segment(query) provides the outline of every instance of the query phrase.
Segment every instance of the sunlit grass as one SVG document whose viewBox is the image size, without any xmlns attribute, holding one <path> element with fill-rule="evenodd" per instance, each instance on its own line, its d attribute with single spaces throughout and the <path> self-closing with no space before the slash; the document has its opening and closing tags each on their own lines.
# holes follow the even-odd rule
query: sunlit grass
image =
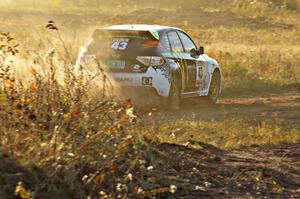
<svg viewBox="0 0 300 199">
<path fill-rule="evenodd" d="M 15 157 L 23 167 L 37 167 L 54 178 L 41 179 L 35 190 L 54 197 L 66 190 L 75 191 L 78 197 L 88 196 L 91 191 L 99 195 L 102 188 L 113 197 L 123 193 L 129 187 L 135 197 L 144 192 L 138 193 L 144 181 L 144 173 L 151 175 L 151 170 L 156 167 L 166 170 L 159 171 L 169 173 L 169 168 L 162 160 L 165 156 L 157 148 L 160 143 L 167 142 L 198 148 L 209 144 L 226 149 L 255 145 L 262 145 L 300 142 L 300 126 L 287 124 L 275 117 L 271 121 L 239 119 L 234 120 L 226 118 L 222 121 L 173 121 L 158 125 L 142 126 L 126 113 L 132 113 L 133 105 L 128 102 L 122 103 L 116 102 L 107 95 L 110 88 L 98 83 L 107 80 L 103 70 L 95 81 L 89 81 L 89 76 L 77 76 L 72 73 L 72 68 L 81 46 L 87 42 L 93 30 L 106 25 L 105 17 L 98 20 L 96 24 L 84 25 L 92 20 L 87 17 L 61 28 L 62 39 L 57 37 L 58 32 L 45 30 L 43 18 L 39 16 L 25 18 L 18 17 L 17 12 L 11 12 L 8 20 L 3 20 L 0 26 L 6 30 L 13 30 L 15 39 L 9 46 L 19 44 L 20 53 L 14 56 L 6 51 L 0 62 L 2 76 L 0 80 L 0 146 L 7 153 Z M 181 27 L 195 38 L 197 45 L 205 45 L 207 54 L 219 61 L 223 74 L 223 96 L 233 97 L 245 94 L 262 95 L 260 93 L 285 92 L 296 87 L 300 81 L 300 42 L 297 13 L 290 9 L 283 8 L 269 9 L 263 3 L 255 6 L 235 6 L 229 11 L 245 16 L 254 17 L 267 16 L 267 21 L 274 23 L 290 23 L 296 26 L 290 29 L 262 27 L 258 30 L 242 27 L 203 27 L 199 24 L 192 24 L 188 19 L 181 23 L 156 16 L 152 19 L 163 25 L 172 25 Z M 79 12 L 87 14 L 94 13 L 125 16 L 132 11 L 143 9 L 140 5 L 128 6 L 78 7 L 74 6 L 67 9 L 55 1 L 56 5 L 36 7 L 9 8 L 13 11 L 23 10 L 36 13 L 46 9 L 52 18 L 58 12 L 75 13 Z M 189 5 L 172 4 L 171 8 L 164 6 L 162 10 L 176 11 L 178 9 L 189 10 Z M 216 12 L 214 5 L 204 8 L 205 11 Z M 60 20 L 59 25 L 71 21 L 63 16 Z M 132 175 L 140 180 L 135 184 L 131 182 Z M 168 188 L 154 190 L 170 192 Z M 288 16 L 283 19 L 278 13 Z M 143 22 L 137 19 L 131 23 Z M 149 190 L 158 187 L 148 186 Z M 121 24 L 123 18 L 118 17 Z M 224 10 L 224 5 L 219 8 Z M 32 20 L 36 23 L 29 24 Z M 155 161 L 159 157 L 159 162 Z"/>
<path fill-rule="evenodd" d="M 223 148 L 237 148 L 242 146 L 261 145 L 267 145 L 283 143 L 294 143 L 300 141 L 300 126 L 286 126 L 284 123 L 277 121 L 279 119 L 273 118 L 274 122 L 257 121 L 241 119 L 239 120 L 226 119 L 223 121 L 182 121 L 166 123 L 162 124 L 156 131 L 160 141 L 174 143 L 195 147 L 202 147 L 206 144 L 209 144 Z"/>
</svg>

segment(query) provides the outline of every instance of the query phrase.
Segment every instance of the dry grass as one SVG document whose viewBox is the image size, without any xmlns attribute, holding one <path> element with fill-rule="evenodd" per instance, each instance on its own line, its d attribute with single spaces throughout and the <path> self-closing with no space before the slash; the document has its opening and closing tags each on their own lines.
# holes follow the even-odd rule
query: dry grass
<svg viewBox="0 0 300 199">
<path fill-rule="evenodd" d="M 299 85 L 300 81 L 299 59 L 300 49 L 296 46 L 289 46 L 286 48 L 282 48 L 282 46 L 266 45 L 262 46 L 226 45 L 227 46 L 218 45 L 218 48 L 213 46 L 213 50 L 207 53 L 216 58 L 222 66 L 224 78 L 224 95 L 249 94 L 268 93 L 272 92 L 285 91 L 296 89 Z"/>
<path fill-rule="evenodd" d="M 223 148 L 235 148 L 254 145 L 269 145 L 283 143 L 291 143 L 298 142 L 300 138 L 299 126 L 286 126 L 283 121 L 278 121 L 278 118 L 274 117 L 272 122 L 249 120 L 242 119 L 238 120 L 226 119 L 222 121 L 181 121 L 169 123 L 165 123 L 156 130 L 161 141 L 183 145 L 191 146 L 196 148 L 205 146 L 205 144 L 209 144 Z"/>
<path fill-rule="evenodd" d="M 14 39 L 10 35 L 2 34 L 1 39 L 3 44 L 0 65 L 1 78 L 0 85 L 1 102 L 0 107 L 0 128 L 1 146 L 4 146 L 4 151 L 18 159 L 23 164 L 34 164 L 40 168 L 50 171 L 54 176 L 72 170 L 64 179 L 55 178 L 51 180 L 45 179 L 44 183 L 52 184 L 58 187 L 47 187 L 44 193 L 47 197 L 57 197 L 54 195 L 65 189 L 59 186 L 66 186 L 70 181 L 75 183 L 67 189 L 78 189 L 79 199 L 85 195 L 78 187 L 81 183 L 80 179 L 85 175 L 89 175 L 84 182 L 88 183 L 95 180 L 98 175 L 98 171 L 109 169 L 104 175 L 111 175 L 118 170 L 120 158 L 127 157 L 123 155 L 128 149 L 131 153 L 139 148 L 130 149 L 131 145 L 139 147 L 144 145 L 135 143 L 143 140 L 135 138 L 128 129 L 133 125 L 134 115 L 130 114 L 133 106 L 129 103 L 121 104 L 114 101 L 110 96 L 110 85 L 100 65 L 97 73 L 92 75 L 73 73 L 71 56 L 67 51 L 60 54 L 66 56 L 63 63 L 56 61 L 56 51 L 52 51 L 37 60 L 31 68 L 32 81 L 24 85 L 21 80 L 16 78 L 11 70 L 12 66 L 11 57 L 15 55 L 17 46 L 13 43 Z M 93 168 L 95 173 L 83 173 L 81 164 Z M 63 76 L 57 76 L 57 68 L 64 68 Z M 42 75 L 35 68 L 41 65 L 45 70 Z M 54 23 L 48 28 L 55 29 Z M 43 187 L 35 187 L 38 192 Z M 60 40 L 59 31 L 54 30 L 58 35 Z M 112 182 L 111 187 L 116 185 Z"/>
<path fill-rule="evenodd" d="M 168 142 L 186 145 L 196 148 L 211 144 L 224 148 L 233 148 L 255 144 L 275 144 L 284 142 L 293 143 L 300 140 L 299 126 L 290 126 L 281 121 L 272 122 L 240 120 L 208 121 L 182 121 L 175 124 L 166 123 L 158 127 L 152 126 L 143 127 L 136 119 L 132 111 L 133 105 L 128 102 L 116 102 L 109 91 L 113 88 L 100 65 L 95 74 L 73 74 L 73 65 L 80 46 L 87 41 L 89 33 L 80 32 L 65 39 L 71 32 L 50 31 L 42 28 L 32 31 L 38 25 L 24 26 L 24 21 L 11 19 L 3 22 L 2 27 L 11 27 L 15 33 L 16 41 L 9 35 L 1 35 L 0 44 L 5 46 L 1 48 L 0 71 L 0 142 L 2 153 L 14 157 L 20 165 L 33 170 L 35 186 L 33 188 L 41 197 L 50 198 L 66 197 L 73 198 L 81 198 L 90 196 L 127 197 L 155 196 L 172 197 L 172 191 L 176 190 L 171 183 L 184 177 L 181 168 L 173 170 L 176 165 L 159 147 L 161 142 Z M 231 11 L 247 17 L 261 17 L 271 13 L 273 17 L 268 17 L 266 21 L 276 27 L 269 28 L 260 27 L 260 32 L 247 27 L 226 27 L 198 26 L 188 19 L 181 27 L 187 29 L 197 42 L 207 46 L 207 53 L 218 60 L 223 68 L 224 84 L 224 95 L 231 96 L 252 93 L 267 93 L 290 89 L 298 86 L 300 79 L 299 21 L 295 12 L 286 5 L 275 5 L 276 9 L 269 10 L 260 0 L 258 5 L 253 6 L 237 4 Z M 65 29 L 70 27 L 93 30 L 96 24 L 79 26 L 76 21 Z M 169 21 L 164 18 L 159 19 L 162 24 L 177 25 L 176 18 Z M 290 23 L 295 26 L 290 29 L 277 27 L 278 23 Z M 176 4 L 169 11 L 189 9 Z M 161 176 L 169 176 L 171 172 L 177 179 L 161 180 Z M 126 22 L 126 15 L 119 14 L 118 20 Z M 277 13 L 285 13 L 288 18 L 277 17 Z M 204 8 L 211 12 L 214 5 Z M 65 22 L 69 20 L 63 16 L 60 22 Z M 105 25 L 105 22 L 99 22 L 96 26 Z M 17 48 L 22 51 L 16 56 Z M 115 9 L 107 8 L 108 13 Z M 36 23 L 45 23 L 42 19 Z M 186 182 L 180 182 L 184 188 Z M 139 10 L 138 5 L 132 10 Z M 36 16 L 27 20 L 37 19 Z M 221 9 L 227 10 L 219 4 Z M 73 11 L 79 9 L 73 7 Z M 87 8 L 87 12 L 93 12 Z"/>
</svg>

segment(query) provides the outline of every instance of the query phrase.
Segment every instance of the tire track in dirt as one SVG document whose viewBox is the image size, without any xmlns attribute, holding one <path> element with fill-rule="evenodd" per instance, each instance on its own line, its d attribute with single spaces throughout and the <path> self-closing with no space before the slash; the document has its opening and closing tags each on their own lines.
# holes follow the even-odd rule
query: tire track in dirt
<svg viewBox="0 0 300 199">
<path fill-rule="evenodd" d="M 206 103 L 205 99 L 184 99 L 180 110 L 176 111 L 164 111 L 160 108 L 157 108 L 155 105 L 143 107 L 138 107 L 137 111 L 145 123 L 161 123 L 182 120 L 205 120 L 203 121 L 212 120 L 237 119 L 245 119 L 268 120 L 275 117 L 284 121 L 289 124 L 296 124 L 300 122 L 300 93 L 293 92 L 295 93 L 278 94 L 259 97 L 249 97 L 227 98 L 223 98 L 215 105 L 210 105 Z"/>
</svg>

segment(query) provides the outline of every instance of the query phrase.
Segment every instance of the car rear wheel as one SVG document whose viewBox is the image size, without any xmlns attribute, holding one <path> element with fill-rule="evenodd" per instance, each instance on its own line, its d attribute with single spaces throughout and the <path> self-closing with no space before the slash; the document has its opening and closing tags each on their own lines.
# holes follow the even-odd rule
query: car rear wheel
<svg viewBox="0 0 300 199">
<path fill-rule="evenodd" d="M 180 81 L 179 77 L 175 76 L 174 76 L 171 81 L 171 84 L 169 97 L 167 103 L 168 103 L 167 106 L 169 110 L 178 110 L 180 108 L 181 94 L 181 90 Z"/>
<path fill-rule="evenodd" d="M 208 101 L 213 104 L 215 104 L 216 103 L 218 99 L 220 94 L 221 84 L 221 76 L 219 72 L 220 71 L 215 71 L 212 76 L 212 78 L 209 91 L 208 97 Z"/>
</svg>

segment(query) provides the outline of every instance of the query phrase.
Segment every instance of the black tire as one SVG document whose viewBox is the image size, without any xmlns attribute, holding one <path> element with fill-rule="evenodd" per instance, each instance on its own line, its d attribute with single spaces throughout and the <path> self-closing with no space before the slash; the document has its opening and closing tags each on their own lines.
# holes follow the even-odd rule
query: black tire
<svg viewBox="0 0 300 199">
<path fill-rule="evenodd" d="M 221 76 L 219 71 L 215 71 L 212 76 L 212 78 L 210 86 L 209 93 L 207 98 L 209 103 L 213 104 L 217 104 L 216 103 L 218 99 L 220 94 L 221 84 Z"/>
<path fill-rule="evenodd" d="M 174 75 L 171 81 L 170 93 L 167 102 L 167 106 L 169 110 L 178 110 L 180 108 L 181 96 L 181 82 L 179 77 Z"/>
</svg>

